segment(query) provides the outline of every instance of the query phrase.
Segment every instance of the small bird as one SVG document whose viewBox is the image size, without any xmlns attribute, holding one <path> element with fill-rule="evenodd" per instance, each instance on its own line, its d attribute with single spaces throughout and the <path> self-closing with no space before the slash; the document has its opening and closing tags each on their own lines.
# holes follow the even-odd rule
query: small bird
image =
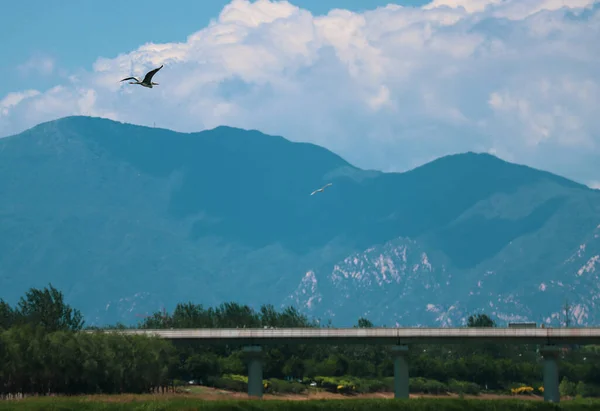
<svg viewBox="0 0 600 411">
<path fill-rule="evenodd" d="M 314 191 L 310 194 L 311 196 L 319 192 L 323 192 L 325 188 L 326 188 L 332 185 L 332 183 L 329 183 L 327 184 L 321 188 L 318 189 Z"/>
<path fill-rule="evenodd" d="M 135 77 L 129 77 L 122 80 L 120 81 L 132 80 L 136 80 L 132 82 L 129 82 L 129 84 L 136 84 L 141 85 L 148 88 L 153 88 L 154 85 L 160 85 L 157 83 L 155 83 L 151 81 L 154 75 L 161 69 L 162 69 L 163 65 L 160 66 L 160 67 L 150 71 L 146 74 L 144 78 L 141 82 Z"/>
</svg>

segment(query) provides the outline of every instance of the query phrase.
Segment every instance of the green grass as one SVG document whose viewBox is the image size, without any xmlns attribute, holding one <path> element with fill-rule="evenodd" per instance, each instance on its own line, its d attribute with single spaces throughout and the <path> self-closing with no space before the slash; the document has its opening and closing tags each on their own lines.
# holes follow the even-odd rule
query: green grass
<svg viewBox="0 0 600 411">
<path fill-rule="evenodd" d="M 0 411 L 6 410 L 83 411 L 115 410 L 172 411 L 178 410 L 235 411 L 331 411 L 337 410 L 352 411 L 390 411 L 394 410 L 415 411 L 544 411 L 549 410 L 581 411 L 596 410 L 600 409 L 600 401 L 594 400 L 567 401 L 558 405 L 536 401 L 504 400 L 425 399 L 397 400 L 349 400 L 265 401 L 249 400 L 227 401 L 205 401 L 186 398 L 167 398 L 156 400 L 120 401 L 119 396 L 105 397 L 104 401 L 94 400 L 84 397 L 35 398 L 17 401 L 0 401 Z"/>
</svg>

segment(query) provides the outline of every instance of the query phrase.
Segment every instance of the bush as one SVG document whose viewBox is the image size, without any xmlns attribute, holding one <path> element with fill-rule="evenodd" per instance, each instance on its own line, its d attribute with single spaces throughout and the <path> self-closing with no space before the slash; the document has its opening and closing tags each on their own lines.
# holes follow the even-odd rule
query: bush
<svg viewBox="0 0 600 411">
<path fill-rule="evenodd" d="M 409 392 L 414 393 L 434 394 L 436 395 L 445 394 L 449 391 L 447 385 L 439 381 L 419 377 L 415 378 L 409 378 Z"/>
<path fill-rule="evenodd" d="M 586 385 L 583 381 L 579 381 L 576 386 L 576 390 L 575 390 L 578 397 L 585 397 L 587 393 L 587 390 Z"/>
<path fill-rule="evenodd" d="M 314 379 L 318 386 L 330 392 L 346 394 L 350 394 L 382 392 L 388 392 L 393 391 L 393 378 L 375 379 L 367 379 L 355 378 L 350 376 L 338 377 L 331 377 L 317 376 Z M 308 384 L 310 380 L 303 381 Z"/>
<path fill-rule="evenodd" d="M 211 378 L 207 379 L 207 384 L 212 387 L 231 391 L 242 392 L 246 392 L 248 388 L 247 382 L 221 377 Z"/>
<path fill-rule="evenodd" d="M 352 379 L 344 377 L 342 378 L 334 377 L 330 377 L 318 376 L 314 378 L 314 379 L 318 386 L 323 388 L 329 392 L 347 394 L 354 392 L 356 392 L 356 383 Z"/>
<path fill-rule="evenodd" d="M 596 398 L 600 397 L 600 386 L 596 384 L 584 383 L 583 381 L 579 381 L 576 385 L 575 390 L 577 397 L 584 398 L 589 398 L 591 397 Z"/>
<path fill-rule="evenodd" d="M 563 378 L 559 386 L 559 391 L 561 396 L 565 396 L 574 397 L 576 394 L 576 385 L 575 383 L 570 381 L 567 377 L 563 377 Z"/>
<path fill-rule="evenodd" d="M 448 384 L 449 391 L 458 394 L 479 395 L 481 391 L 479 385 L 474 383 L 462 381 L 451 379 Z"/>
<path fill-rule="evenodd" d="M 239 392 L 243 392 L 247 391 L 248 387 L 248 380 L 247 376 L 234 374 L 227 374 L 220 377 L 211 377 L 207 378 L 207 385 L 212 387 L 226 390 Z"/>
<path fill-rule="evenodd" d="M 384 392 L 388 392 L 393 390 L 393 378 L 391 386 L 388 386 L 384 380 L 364 379 L 359 379 L 356 383 L 356 391 L 359 393 L 367 393 Z"/>
<path fill-rule="evenodd" d="M 267 380 L 267 387 L 265 390 L 266 393 L 281 394 L 299 394 L 306 391 L 306 385 L 296 382 L 289 382 L 284 380 L 274 379 Z"/>
<path fill-rule="evenodd" d="M 243 382 L 247 384 L 248 382 L 248 376 L 244 375 L 234 374 L 225 374 L 221 377 L 235 381 Z"/>
<path fill-rule="evenodd" d="M 173 385 L 176 387 L 180 387 L 189 385 L 185 381 L 177 379 L 176 379 L 174 380 L 173 381 Z"/>
</svg>

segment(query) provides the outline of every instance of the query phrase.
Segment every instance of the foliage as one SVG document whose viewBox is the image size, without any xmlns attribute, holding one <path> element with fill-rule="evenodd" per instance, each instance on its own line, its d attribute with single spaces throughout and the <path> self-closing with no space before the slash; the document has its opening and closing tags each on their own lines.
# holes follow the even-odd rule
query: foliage
<svg viewBox="0 0 600 411">
<path fill-rule="evenodd" d="M 470 327 L 495 327 L 496 325 L 494 321 L 488 316 L 485 314 L 478 314 L 474 315 L 470 315 L 467 321 L 467 326 Z"/>
<path fill-rule="evenodd" d="M 235 380 L 230 378 L 222 377 L 212 377 L 207 380 L 207 385 L 211 387 L 232 391 L 241 392 L 246 392 L 248 387 L 247 380 L 245 381 Z"/>
<path fill-rule="evenodd" d="M 434 395 L 447 394 L 449 390 L 447 384 L 441 382 L 436 380 L 419 377 L 409 379 L 409 392 L 415 393 L 434 394 Z"/>
<path fill-rule="evenodd" d="M 579 397 L 587 397 L 588 392 L 586 384 L 582 381 L 579 381 L 576 386 L 576 395 Z"/>
<path fill-rule="evenodd" d="M 481 390 L 479 385 L 471 382 L 459 381 L 454 379 L 450 379 L 448 386 L 448 390 L 451 392 L 461 394 L 476 395 L 480 394 Z"/>
<path fill-rule="evenodd" d="M 371 328 L 374 326 L 372 322 L 369 320 L 365 318 L 361 317 L 360 319 L 359 317 L 358 324 L 354 327 L 363 328 Z"/>
<path fill-rule="evenodd" d="M 307 386 L 301 383 L 296 382 L 292 381 L 287 381 L 273 378 L 268 380 L 266 384 L 267 386 L 265 390 L 266 393 L 275 394 L 299 394 L 304 392 L 307 390 Z"/>
<path fill-rule="evenodd" d="M 563 377 L 559 386 L 559 391 L 561 396 L 566 396 L 573 397 L 577 394 L 576 393 L 577 384 L 571 381 L 566 377 Z"/>
<path fill-rule="evenodd" d="M 11 306 L 2 299 L 0 299 L 0 329 L 5 329 L 10 327 L 14 322 L 15 315 L 14 311 Z"/>
<path fill-rule="evenodd" d="M 232 345 L 203 345 L 193 341 L 172 342 L 139 336 L 75 332 L 82 325 L 75 310 L 64 303 L 61 293 L 51 287 L 44 290 L 31 289 L 15 308 L 0 301 L 0 359 L 0 393 L 55 393 L 76 394 L 134 392 L 147 392 L 157 386 L 196 380 L 205 385 L 236 391 L 247 391 L 246 364 L 240 347 Z M 476 395 L 482 391 L 541 395 L 542 361 L 534 347 L 485 343 L 472 345 L 412 345 L 407 355 L 410 370 L 409 389 L 411 393 Z M 264 347 L 263 385 L 267 393 L 301 392 L 308 389 L 313 381 L 321 389 L 349 395 L 393 390 L 393 362 L 389 347 L 374 345 L 270 345 Z M 205 308 L 201 305 L 187 303 L 178 305 L 172 313 L 156 313 L 139 324 L 139 328 L 270 327 L 318 327 L 292 307 L 278 311 L 272 306 L 263 306 L 257 311 L 245 305 L 227 303 L 214 308 Z M 600 396 L 600 350 L 591 347 L 561 353 L 561 373 L 564 377 L 561 387 L 562 395 L 586 397 Z M 485 315 L 472 316 L 472 324 L 486 324 Z M 360 318 L 356 327 L 373 326 L 366 318 Z"/>
<path fill-rule="evenodd" d="M 64 302 L 64 295 L 50 284 L 47 288 L 41 289 L 31 288 L 24 297 L 20 298 L 17 308 L 13 309 L 7 303 L 0 299 L 0 329 L 4 328 L 8 328 L 13 325 L 26 324 L 42 327 L 48 332 L 57 331 L 77 331 L 82 329 L 84 324 L 83 318 L 80 311 L 72 308 Z"/>
<path fill-rule="evenodd" d="M 66 394 L 89 393 L 117 393 L 128 392 L 137 393 L 148 392 L 154 387 L 168 384 L 170 361 L 174 353 L 172 345 L 166 341 L 156 338 L 107 334 L 74 333 L 67 331 L 46 332 L 41 326 L 21 325 L 14 326 L 0 334 L 0 376 L 0 395 L 10 393 L 53 393 Z"/>
<path fill-rule="evenodd" d="M 279 328 L 300 327 L 317 327 L 316 321 L 310 321 L 295 308 L 290 306 L 279 312 L 271 305 L 263 305 L 258 312 L 245 305 L 241 305 L 233 302 L 224 303 L 215 308 L 206 308 L 201 304 L 196 304 L 190 302 L 177 304 L 172 314 L 157 312 L 140 323 L 139 328 L 148 329 L 177 328 L 252 328 L 275 327 Z"/>
</svg>

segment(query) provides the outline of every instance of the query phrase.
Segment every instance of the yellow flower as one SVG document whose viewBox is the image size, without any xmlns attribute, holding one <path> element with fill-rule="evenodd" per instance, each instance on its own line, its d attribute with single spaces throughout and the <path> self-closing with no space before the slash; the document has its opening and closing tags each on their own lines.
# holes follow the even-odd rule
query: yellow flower
<svg viewBox="0 0 600 411">
<path fill-rule="evenodd" d="M 511 389 L 511 391 L 513 394 L 530 393 L 534 391 L 534 388 L 532 387 L 526 386 L 522 386 L 520 387 Z"/>
</svg>

